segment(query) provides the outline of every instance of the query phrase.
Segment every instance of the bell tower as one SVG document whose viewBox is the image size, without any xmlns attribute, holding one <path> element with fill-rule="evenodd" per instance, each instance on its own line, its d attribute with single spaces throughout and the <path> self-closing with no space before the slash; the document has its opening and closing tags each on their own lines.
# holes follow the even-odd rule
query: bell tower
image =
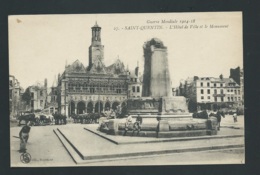
<svg viewBox="0 0 260 175">
<path fill-rule="evenodd" d="M 100 37 L 101 33 L 101 26 L 100 28 L 97 24 L 97 21 L 94 26 L 90 29 L 92 29 L 92 46 L 96 46 L 101 45 L 101 35 Z"/>
<path fill-rule="evenodd" d="M 90 70 L 94 62 L 99 61 L 103 62 L 104 56 L 104 47 L 101 43 L 101 28 L 102 27 L 98 26 L 97 21 L 94 26 L 90 29 L 92 29 L 92 33 L 91 44 L 89 48 L 89 64 L 88 69 Z"/>
</svg>

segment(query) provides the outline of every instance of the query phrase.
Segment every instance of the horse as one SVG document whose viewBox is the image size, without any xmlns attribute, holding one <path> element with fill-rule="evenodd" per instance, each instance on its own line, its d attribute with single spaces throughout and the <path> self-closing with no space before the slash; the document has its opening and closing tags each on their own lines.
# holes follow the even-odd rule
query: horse
<svg viewBox="0 0 260 175">
<path fill-rule="evenodd" d="M 76 115 L 76 118 L 74 115 L 74 122 L 77 121 L 75 122 L 80 122 L 82 124 L 86 123 L 90 123 L 90 114 L 86 113 L 82 114 Z"/>
<path fill-rule="evenodd" d="M 80 115 L 72 114 L 71 116 L 73 119 L 75 124 L 76 123 L 80 123 L 80 122 L 82 118 Z"/>
<path fill-rule="evenodd" d="M 90 122 L 88 123 L 98 123 L 99 117 L 100 119 L 100 114 L 98 113 L 90 113 L 90 117 L 89 115 L 90 119 Z"/>
<path fill-rule="evenodd" d="M 33 113 L 27 113 L 23 115 L 20 115 L 18 118 L 19 121 L 18 126 L 22 125 L 21 124 L 21 120 L 22 122 L 23 120 L 27 123 L 26 124 L 30 121 L 34 123 L 36 122 L 35 118 L 35 114 Z"/>
<path fill-rule="evenodd" d="M 67 117 L 65 115 L 54 113 L 56 114 L 52 114 L 54 118 L 55 124 L 58 125 L 67 124 L 67 119 L 66 121 Z"/>
</svg>

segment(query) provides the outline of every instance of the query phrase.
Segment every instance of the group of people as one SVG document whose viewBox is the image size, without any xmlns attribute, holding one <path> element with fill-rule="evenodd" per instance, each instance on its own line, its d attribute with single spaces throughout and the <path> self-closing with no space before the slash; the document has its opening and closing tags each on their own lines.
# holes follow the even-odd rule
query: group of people
<svg viewBox="0 0 260 175">
<path fill-rule="evenodd" d="M 134 123 L 133 124 L 133 119 L 131 115 L 129 114 L 127 118 L 126 117 L 125 129 L 124 136 L 125 136 L 129 129 L 129 127 L 132 123 L 133 125 L 133 131 L 132 136 L 136 130 L 137 132 L 137 134 L 138 136 L 141 129 L 141 127 L 143 120 L 142 122 L 142 118 L 139 113 L 138 115 Z"/>
<path fill-rule="evenodd" d="M 217 118 L 217 129 L 220 130 L 220 125 L 222 116 L 224 119 L 225 117 L 225 113 L 222 111 L 218 110 L 216 111 L 204 110 L 196 113 L 193 113 L 196 115 L 193 115 L 193 117 L 198 118 L 208 119 L 210 116 L 213 116 Z M 237 119 L 237 113 L 235 113 L 237 112 L 233 113 L 233 118 L 235 124 L 238 120 Z"/>
</svg>

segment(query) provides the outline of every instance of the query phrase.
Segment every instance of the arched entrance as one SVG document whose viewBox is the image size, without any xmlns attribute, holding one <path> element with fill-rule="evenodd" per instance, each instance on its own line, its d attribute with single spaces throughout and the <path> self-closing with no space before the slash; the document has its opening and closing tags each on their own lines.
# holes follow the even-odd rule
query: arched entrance
<svg viewBox="0 0 260 175">
<path fill-rule="evenodd" d="M 75 113 L 75 103 L 74 102 L 70 102 L 69 107 L 69 115 L 71 115 Z"/>
<path fill-rule="evenodd" d="M 85 111 L 85 103 L 83 102 L 79 102 L 77 105 L 77 114 L 83 114 Z"/>
<path fill-rule="evenodd" d="M 92 102 L 89 102 L 87 106 L 87 113 L 92 113 L 93 111 L 93 106 Z"/>
<path fill-rule="evenodd" d="M 100 101 L 96 103 L 95 106 L 95 112 L 98 113 L 102 112 L 103 110 L 103 106 L 102 101 L 101 103 Z"/>
<path fill-rule="evenodd" d="M 121 106 L 121 112 L 123 116 L 127 114 L 127 106 L 126 102 L 123 102 Z"/>
<path fill-rule="evenodd" d="M 112 105 L 112 109 L 115 110 L 116 110 L 116 109 L 119 104 L 118 102 L 114 102 Z"/>
<path fill-rule="evenodd" d="M 105 104 L 105 110 L 110 110 L 110 104 L 111 103 L 107 102 Z"/>
</svg>

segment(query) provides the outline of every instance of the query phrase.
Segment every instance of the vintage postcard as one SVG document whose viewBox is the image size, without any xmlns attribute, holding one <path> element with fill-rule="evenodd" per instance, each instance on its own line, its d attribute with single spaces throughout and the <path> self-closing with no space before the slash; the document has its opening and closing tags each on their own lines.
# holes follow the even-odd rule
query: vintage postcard
<svg viewBox="0 0 260 175">
<path fill-rule="evenodd" d="M 162 165 L 236 164 L 245 164 L 244 127 L 244 88 L 242 22 L 242 12 L 199 12 L 194 13 L 156 13 L 110 14 L 42 15 L 12 15 L 8 16 L 9 48 L 10 147 L 11 167 L 105 166 Z"/>
</svg>

